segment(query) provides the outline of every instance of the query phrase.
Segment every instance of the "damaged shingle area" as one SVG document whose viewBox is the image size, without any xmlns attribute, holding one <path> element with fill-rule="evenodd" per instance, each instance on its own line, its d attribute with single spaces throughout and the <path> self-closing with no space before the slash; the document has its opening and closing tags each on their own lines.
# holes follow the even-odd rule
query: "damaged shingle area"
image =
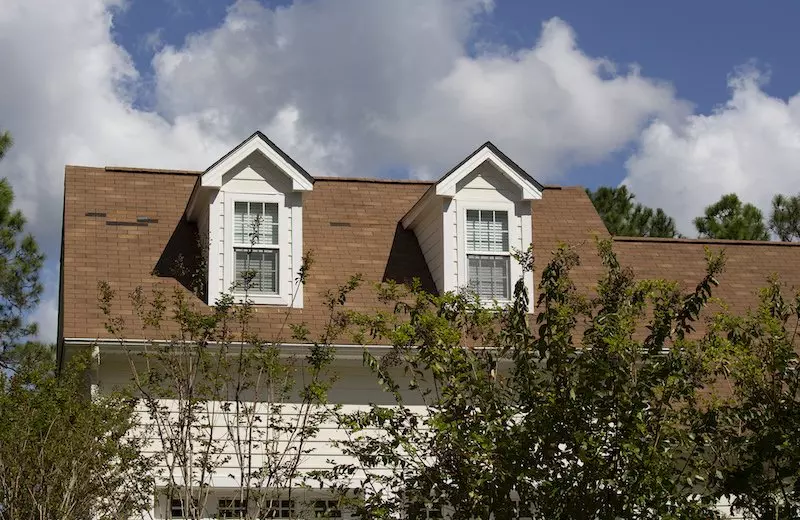
<svg viewBox="0 0 800 520">
<path fill-rule="evenodd" d="M 85 215 L 87 217 L 105 217 L 108 215 L 104 212 L 86 212 Z"/>
<path fill-rule="evenodd" d="M 138 216 L 135 222 L 131 221 L 118 221 L 110 220 L 106 221 L 106 225 L 111 226 L 132 226 L 145 227 L 151 224 L 158 223 L 158 219 L 155 219 L 143 216 Z M 96 215 L 105 217 L 107 215 L 104 213 Z"/>
<path fill-rule="evenodd" d="M 135 226 L 144 227 L 148 226 L 148 222 L 136 222 L 114 221 L 106 221 L 106 226 Z"/>
</svg>

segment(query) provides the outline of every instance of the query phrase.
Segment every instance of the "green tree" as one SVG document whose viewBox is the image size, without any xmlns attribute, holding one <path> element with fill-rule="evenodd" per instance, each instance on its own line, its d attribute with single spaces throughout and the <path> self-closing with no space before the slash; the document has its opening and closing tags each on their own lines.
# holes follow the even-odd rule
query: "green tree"
<svg viewBox="0 0 800 520">
<path fill-rule="evenodd" d="M 733 395 L 717 412 L 716 432 L 712 442 L 719 451 L 719 459 L 725 461 L 719 476 L 721 489 L 733 498 L 732 506 L 751 520 L 800 519 L 800 424 L 800 374 L 798 370 L 797 333 L 800 322 L 800 294 L 787 299 L 778 280 L 773 278 L 761 292 L 759 306 L 743 316 L 720 313 L 713 322 L 714 335 L 719 339 L 716 347 L 721 351 L 719 373 L 725 376 Z"/>
<path fill-rule="evenodd" d="M 706 208 L 703 216 L 694 219 L 694 224 L 700 237 L 720 239 L 749 240 L 769 240 L 769 234 L 761 211 L 753 205 L 748 203 L 742 203 L 736 194 L 731 193 L 725 195 L 717 202 Z"/>
<path fill-rule="evenodd" d="M 36 333 L 36 324 L 28 320 L 29 313 L 38 305 L 42 290 L 39 275 L 44 259 L 33 237 L 24 231 L 25 219 L 20 210 L 13 210 L 13 191 L 7 179 L 0 179 L 0 365 L 7 366 L 9 351 L 17 346 L 26 337 Z M 8 132 L 0 132 L 0 160 L 5 155 L 13 142 Z"/>
<path fill-rule="evenodd" d="M 789 242 L 800 239 L 800 195 L 790 196 L 786 196 L 779 194 L 774 196 L 772 203 L 772 211 L 769 221 L 769 229 L 776 234 L 780 240 Z"/>
<path fill-rule="evenodd" d="M 89 356 L 76 357 L 56 376 L 51 348 L 28 345 L 24 355 L 20 355 L 14 372 L 0 372 L 0 520 L 22 520 L 104 518 L 127 518 L 147 507 L 147 466 L 139 451 L 139 440 L 130 435 L 133 418 L 131 401 L 115 396 L 89 398 L 85 375 L 90 366 Z"/>
<path fill-rule="evenodd" d="M 713 519 L 717 497 L 705 484 L 714 470 L 714 458 L 709 446 L 712 416 L 698 403 L 714 376 L 705 338 L 693 338 L 694 326 L 723 267 L 723 257 L 709 255 L 707 273 L 694 290 L 683 294 L 674 282 L 635 279 L 631 270 L 621 267 L 607 240 L 598 246 L 607 271 L 599 282 L 596 298 L 579 295 L 569 273 L 580 262 L 573 250 L 563 247 L 543 269 L 538 291 L 535 325 L 530 319 L 526 288 L 517 282 L 513 303 L 505 308 L 488 309 L 468 295 L 429 295 L 415 286 L 408 292 L 394 285 L 383 286 L 380 298 L 393 303 L 394 312 L 351 316 L 365 339 L 378 338 L 395 346 L 392 354 L 379 359 L 365 353 L 365 360 L 396 405 L 340 415 L 340 424 L 348 436 L 337 445 L 358 462 L 340 465 L 320 480 L 340 482 L 344 494 L 353 477 L 363 475 L 357 495 L 363 497 L 358 514 L 387 519 L 409 511 L 421 519 L 426 509 L 451 508 L 455 519 L 481 518 L 516 519 L 520 509 L 533 511 L 536 518 L 575 519 Z"/>
<path fill-rule="evenodd" d="M 180 288 L 168 294 L 157 287 L 150 292 L 138 287 L 129 295 L 134 311 L 134 319 L 116 314 L 117 296 L 110 284 L 101 282 L 99 305 L 106 318 L 106 330 L 118 340 L 131 368 L 133 390 L 142 416 L 153 431 L 146 449 L 152 456 L 157 503 L 178 504 L 182 510 L 181 518 L 204 520 L 216 507 L 221 490 L 212 484 L 217 474 L 229 477 L 224 499 L 246 504 L 240 518 L 251 519 L 271 518 L 280 513 L 277 505 L 288 501 L 301 519 L 306 512 L 313 516 L 315 501 L 304 501 L 305 470 L 302 466 L 313 450 L 320 429 L 331 427 L 326 395 L 335 379 L 333 342 L 346 322 L 343 306 L 361 281 L 357 274 L 324 297 L 330 315 L 320 337 L 312 338 L 305 324 L 291 323 L 291 307 L 286 312 L 275 337 L 261 337 L 253 321 L 258 311 L 250 297 L 257 273 L 246 265 L 239 282 L 216 301 L 213 310 L 197 308 Z M 309 345 L 306 356 L 286 356 L 282 348 L 285 337 Z M 312 261 L 308 253 L 294 281 L 294 295 L 306 281 Z M 130 345 L 125 339 L 144 334 L 146 346 Z M 254 244 L 258 242 L 260 222 L 257 218 L 249 235 Z M 130 333 L 131 324 L 141 332 Z"/>
<path fill-rule="evenodd" d="M 617 188 L 607 187 L 601 187 L 594 191 L 587 189 L 587 193 L 610 233 L 616 236 L 633 236 L 673 238 L 679 236 L 673 219 L 667 215 L 661 208 L 655 210 L 634 202 L 635 195 L 630 193 L 624 185 Z"/>
</svg>

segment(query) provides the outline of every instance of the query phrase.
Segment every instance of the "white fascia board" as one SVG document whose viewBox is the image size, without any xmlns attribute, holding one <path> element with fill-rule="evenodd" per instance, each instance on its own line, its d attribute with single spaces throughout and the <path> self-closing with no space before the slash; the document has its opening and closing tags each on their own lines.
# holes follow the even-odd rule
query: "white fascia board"
<svg viewBox="0 0 800 520">
<path fill-rule="evenodd" d="M 201 182 L 202 187 L 221 188 L 223 175 L 229 171 L 237 164 L 254 152 L 258 151 L 277 166 L 284 173 L 292 179 L 292 191 L 313 191 L 313 183 L 280 155 L 276 150 L 257 135 L 253 135 L 251 138 L 228 156 L 202 175 Z"/>
<path fill-rule="evenodd" d="M 211 198 L 211 194 L 218 188 L 212 188 L 204 187 L 201 185 L 194 190 L 187 205 L 186 216 L 190 222 L 196 222 L 199 216 L 203 214 L 203 211 L 207 210 Z"/>
<path fill-rule="evenodd" d="M 487 147 L 485 147 L 436 185 L 436 194 L 441 196 L 452 197 L 456 196 L 456 187 L 458 182 L 468 175 L 484 162 L 488 160 L 502 173 L 510 180 L 520 188 L 522 192 L 522 200 L 532 200 L 541 199 L 542 195 L 541 191 L 532 183 L 527 178 L 523 177 Z"/>
<path fill-rule="evenodd" d="M 157 345 L 168 345 L 172 342 L 161 340 L 129 339 L 102 339 L 80 338 L 64 338 L 64 347 L 75 348 L 95 348 L 100 356 L 104 352 L 130 352 L 143 351 Z M 363 359 L 363 353 L 366 349 L 370 354 L 380 356 L 390 352 L 395 348 L 390 345 L 367 345 L 345 344 L 336 344 L 332 345 L 336 350 L 335 358 L 340 359 Z M 280 349 L 282 357 L 306 356 L 313 344 L 297 343 L 277 343 L 276 346 Z M 239 346 L 240 342 L 230 342 L 229 346 Z M 218 346 L 217 342 L 211 342 L 210 347 Z M 231 352 L 231 356 L 239 352 Z"/>
<path fill-rule="evenodd" d="M 414 226 L 419 218 L 429 206 L 431 199 L 435 198 L 436 194 L 431 190 L 427 190 L 425 193 L 401 220 L 404 229 L 413 229 Z"/>
</svg>

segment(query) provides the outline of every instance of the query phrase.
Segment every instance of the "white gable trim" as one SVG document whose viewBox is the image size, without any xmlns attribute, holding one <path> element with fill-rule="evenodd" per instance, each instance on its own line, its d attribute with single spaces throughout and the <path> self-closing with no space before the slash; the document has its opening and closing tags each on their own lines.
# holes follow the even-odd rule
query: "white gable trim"
<svg viewBox="0 0 800 520">
<path fill-rule="evenodd" d="M 234 150 L 227 156 L 204 173 L 201 178 L 201 187 L 220 188 L 222 184 L 223 175 L 229 171 L 237 164 L 254 152 L 258 152 L 275 164 L 281 171 L 291 178 L 294 191 L 312 191 L 313 183 L 300 171 L 282 156 L 276 148 L 256 133 Z"/>
<path fill-rule="evenodd" d="M 452 197 L 456 196 L 456 191 L 457 183 L 471 173 L 485 161 L 489 161 L 512 182 L 518 186 L 522 192 L 522 200 L 528 200 L 541 199 L 542 193 L 540 189 L 526 177 L 520 174 L 491 150 L 488 146 L 484 146 L 470 158 L 453 171 L 436 185 L 436 194 L 441 196 Z"/>
</svg>

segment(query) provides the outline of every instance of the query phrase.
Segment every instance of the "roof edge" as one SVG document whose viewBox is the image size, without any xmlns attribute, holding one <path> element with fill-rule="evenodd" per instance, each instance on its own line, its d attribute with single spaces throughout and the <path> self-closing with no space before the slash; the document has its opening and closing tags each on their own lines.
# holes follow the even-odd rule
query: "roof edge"
<svg viewBox="0 0 800 520">
<path fill-rule="evenodd" d="M 767 241 L 749 240 L 718 239 L 704 238 L 671 238 L 649 237 L 635 237 L 615 236 L 611 238 L 615 242 L 624 242 L 637 243 L 635 242 L 650 243 L 699 244 L 720 245 L 737 245 L 760 246 L 800 247 L 800 242 Z"/>
</svg>

